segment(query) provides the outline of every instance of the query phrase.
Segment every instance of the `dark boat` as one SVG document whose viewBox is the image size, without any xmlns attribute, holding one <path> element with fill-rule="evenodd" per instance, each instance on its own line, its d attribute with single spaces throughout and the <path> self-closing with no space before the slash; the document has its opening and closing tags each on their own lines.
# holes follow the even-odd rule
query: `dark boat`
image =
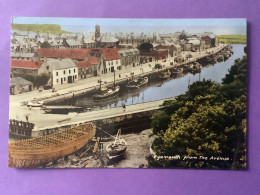
<svg viewBox="0 0 260 195">
<path fill-rule="evenodd" d="M 108 158 L 111 159 L 119 158 L 119 157 L 123 156 L 127 148 L 127 144 L 125 140 L 120 138 L 121 133 L 121 129 L 119 129 L 114 142 L 111 142 L 111 143 L 107 145 L 106 150 Z"/>
<path fill-rule="evenodd" d="M 148 78 L 146 77 L 140 77 L 142 78 L 134 79 L 133 79 L 127 83 L 126 87 L 128 90 L 139 89 L 144 86 L 148 83 Z"/>
<path fill-rule="evenodd" d="M 101 88 L 98 94 L 93 95 L 93 101 L 101 101 L 113 98 L 118 96 L 119 95 L 120 87 L 121 86 L 117 85 L 115 86 L 106 88 L 106 87 Z"/>
<path fill-rule="evenodd" d="M 169 71 L 165 71 L 167 72 L 162 72 L 159 74 L 159 78 L 162 79 L 166 79 L 170 78 L 171 74 L 171 72 Z"/>
<path fill-rule="evenodd" d="M 172 72 L 173 76 L 181 76 L 183 71 L 183 68 L 178 68 L 176 67 L 172 69 Z"/>
<path fill-rule="evenodd" d="M 191 72 L 194 74 L 197 73 L 201 71 L 202 65 L 197 62 L 192 66 Z"/>
<path fill-rule="evenodd" d="M 101 83 L 102 83 L 101 79 L 99 80 L 100 86 L 99 92 L 97 94 L 93 95 L 93 101 L 101 101 L 106 100 L 117 97 L 119 94 L 120 90 L 120 86 L 115 84 L 115 71 L 114 74 L 114 83 L 112 87 L 101 87 Z"/>
</svg>

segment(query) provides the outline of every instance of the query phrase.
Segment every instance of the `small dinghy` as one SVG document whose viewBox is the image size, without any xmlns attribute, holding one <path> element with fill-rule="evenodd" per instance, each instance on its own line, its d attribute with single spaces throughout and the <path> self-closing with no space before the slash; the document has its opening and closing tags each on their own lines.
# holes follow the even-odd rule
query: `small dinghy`
<svg viewBox="0 0 260 195">
<path fill-rule="evenodd" d="M 106 149 L 107 155 L 109 159 L 114 159 L 119 157 L 123 155 L 124 155 L 125 152 L 127 148 L 127 144 L 125 140 L 120 138 L 121 133 L 121 129 L 119 129 L 114 142 L 111 143 L 107 145 Z"/>
</svg>

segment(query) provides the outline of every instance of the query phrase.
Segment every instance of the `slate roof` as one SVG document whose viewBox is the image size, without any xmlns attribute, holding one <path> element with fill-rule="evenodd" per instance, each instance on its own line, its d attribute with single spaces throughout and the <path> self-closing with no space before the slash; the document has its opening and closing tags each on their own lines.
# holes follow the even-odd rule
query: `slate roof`
<svg viewBox="0 0 260 195">
<path fill-rule="evenodd" d="M 113 37 L 107 37 L 109 36 L 105 37 L 102 37 L 100 41 L 100 42 L 107 43 L 114 43 L 119 41 L 119 40 Z"/>
<path fill-rule="evenodd" d="M 82 44 L 80 43 L 79 42 L 72 39 L 68 39 L 68 40 L 65 41 L 67 42 L 69 46 L 79 46 Z"/>
<path fill-rule="evenodd" d="M 27 57 L 31 58 L 35 56 L 35 53 L 19 53 L 11 52 L 11 57 L 16 57 L 16 58 L 20 57 L 25 58 L 29 58 Z"/>
<path fill-rule="evenodd" d="M 35 62 L 24 60 L 11 60 L 11 67 L 14 68 L 30 69 L 39 69 L 41 67 L 42 63 L 43 62 Z"/>
<path fill-rule="evenodd" d="M 10 87 L 18 85 L 19 86 L 33 85 L 32 84 L 32 82 L 26 80 L 20 77 L 14 77 L 16 78 L 11 78 L 10 81 Z"/>
<path fill-rule="evenodd" d="M 187 42 L 190 43 L 194 45 L 199 45 L 200 44 L 200 40 L 196 39 L 192 39 Z"/>
<path fill-rule="evenodd" d="M 60 59 L 56 60 L 50 59 L 52 60 L 48 60 L 47 62 L 49 65 L 50 69 L 55 70 L 59 70 L 71 68 L 77 67 L 76 66 L 73 60 L 69 59 Z"/>
</svg>

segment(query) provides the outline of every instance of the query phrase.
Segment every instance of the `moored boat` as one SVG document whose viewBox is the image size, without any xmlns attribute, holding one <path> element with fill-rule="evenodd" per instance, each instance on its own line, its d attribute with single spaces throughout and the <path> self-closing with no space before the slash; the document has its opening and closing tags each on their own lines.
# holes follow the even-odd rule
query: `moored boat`
<svg viewBox="0 0 260 195">
<path fill-rule="evenodd" d="M 68 155 L 80 149 L 81 148 L 94 137 L 96 131 L 96 127 L 91 123 L 82 124 L 68 129 L 61 132 L 45 136 L 24 140 L 9 142 L 9 149 L 8 154 L 9 158 L 8 161 L 9 167 L 24 167 L 24 168 L 41 166 L 55 160 Z"/>
<path fill-rule="evenodd" d="M 104 87 L 100 89 L 99 93 L 98 93 L 94 95 L 93 96 L 93 101 L 101 101 L 113 98 L 118 96 L 120 91 L 120 86 L 118 85 L 111 87 L 108 88 Z"/>
<path fill-rule="evenodd" d="M 162 79 L 166 79 L 170 78 L 171 74 L 171 72 L 169 71 L 165 71 L 167 72 L 162 72 L 159 74 L 159 78 Z"/>
<path fill-rule="evenodd" d="M 126 87 L 128 90 L 139 89 L 144 86 L 148 83 L 148 77 L 140 77 L 142 78 L 134 79 L 133 79 L 127 83 Z"/>
<path fill-rule="evenodd" d="M 43 106 L 43 101 L 38 101 L 35 97 L 33 100 L 28 102 L 27 105 L 29 107 L 39 107 Z"/>
</svg>

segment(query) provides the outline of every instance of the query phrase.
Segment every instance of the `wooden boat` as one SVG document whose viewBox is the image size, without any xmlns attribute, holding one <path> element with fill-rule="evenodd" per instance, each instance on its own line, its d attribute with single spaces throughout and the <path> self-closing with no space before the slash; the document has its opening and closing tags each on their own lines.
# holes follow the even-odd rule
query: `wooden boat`
<svg viewBox="0 0 260 195">
<path fill-rule="evenodd" d="M 171 74 L 171 72 L 169 71 L 165 72 L 161 72 L 159 75 L 159 78 L 162 79 L 166 79 L 170 78 Z"/>
<path fill-rule="evenodd" d="M 117 97 L 119 94 L 120 90 L 120 86 L 118 85 L 116 85 L 115 78 L 115 70 L 114 72 L 114 83 L 112 87 L 101 87 L 101 82 L 102 84 L 101 78 L 98 82 L 100 83 L 100 88 L 98 93 L 94 95 L 93 96 L 93 101 L 101 101 L 106 100 Z"/>
<path fill-rule="evenodd" d="M 125 140 L 120 138 L 121 133 L 121 129 L 119 129 L 116 137 L 114 142 L 111 143 L 107 145 L 106 149 L 107 155 L 109 159 L 114 159 L 119 157 L 123 155 L 124 155 L 125 152 L 127 148 L 127 144 Z"/>
<path fill-rule="evenodd" d="M 134 79 L 132 80 L 127 83 L 126 87 L 128 90 L 139 89 L 148 83 L 148 78 L 146 77 L 140 77 L 142 78 Z"/>
<path fill-rule="evenodd" d="M 68 155 L 78 150 L 84 146 L 88 142 L 92 139 L 95 134 L 96 128 L 92 123 L 85 123 L 87 124 L 82 124 L 70 129 L 65 130 L 61 132 L 41 137 L 24 140 L 9 142 L 9 151 L 8 153 L 9 157 L 8 161 L 9 167 L 22 167 L 26 168 L 31 167 L 35 167 L 46 164 L 52 161 L 56 160 L 60 158 Z"/>
<path fill-rule="evenodd" d="M 118 96 L 120 91 L 120 86 L 118 85 L 115 86 L 110 88 L 101 88 L 98 94 L 93 95 L 93 101 L 101 101 L 113 98 Z"/>
<path fill-rule="evenodd" d="M 27 106 L 30 107 L 39 107 L 43 106 L 43 101 L 38 101 L 35 97 L 33 100 L 28 102 Z"/>
</svg>

